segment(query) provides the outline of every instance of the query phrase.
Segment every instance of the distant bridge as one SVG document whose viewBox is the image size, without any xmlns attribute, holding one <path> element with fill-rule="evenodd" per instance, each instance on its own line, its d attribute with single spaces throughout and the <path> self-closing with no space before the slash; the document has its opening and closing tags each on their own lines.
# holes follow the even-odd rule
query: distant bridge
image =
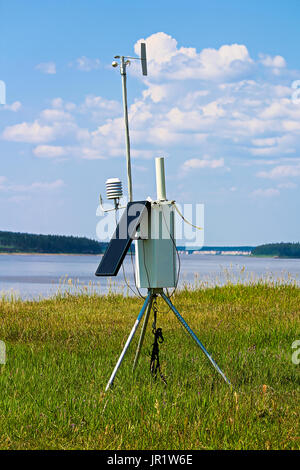
<svg viewBox="0 0 300 470">
<path fill-rule="evenodd" d="M 195 247 L 177 246 L 178 251 L 189 254 L 205 254 L 224 255 L 228 254 L 233 255 L 250 255 L 254 249 L 254 246 L 204 246 L 200 248 L 199 247 Z"/>
</svg>

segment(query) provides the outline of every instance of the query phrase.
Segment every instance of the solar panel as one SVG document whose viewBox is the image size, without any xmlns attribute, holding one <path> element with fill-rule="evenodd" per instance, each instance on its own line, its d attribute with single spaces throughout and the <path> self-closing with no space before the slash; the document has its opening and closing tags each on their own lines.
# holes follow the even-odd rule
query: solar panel
<svg viewBox="0 0 300 470">
<path fill-rule="evenodd" d="M 142 217 L 147 214 L 151 207 L 150 201 L 138 201 L 136 202 L 129 202 L 117 226 L 113 236 L 104 254 L 95 274 L 97 276 L 116 276 L 121 266 L 125 256 L 128 251 L 132 241 L 135 238 L 136 232 L 140 224 Z"/>
</svg>

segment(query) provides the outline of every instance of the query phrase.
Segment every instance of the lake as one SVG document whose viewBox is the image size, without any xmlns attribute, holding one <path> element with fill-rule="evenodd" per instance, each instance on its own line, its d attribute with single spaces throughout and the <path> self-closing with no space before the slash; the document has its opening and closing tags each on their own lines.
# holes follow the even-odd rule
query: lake
<svg viewBox="0 0 300 470">
<path fill-rule="evenodd" d="M 70 291 L 75 292 L 81 291 L 90 293 L 95 292 L 105 295 L 109 290 L 135 295 L 125 284 L 122 268 L 116 278 L 97 278 L 94 274 L 101 258 L 97 255 L 80 256 L 68 255 L 12 255 L 0 255 L 0 293 L 8 295 L 12 293 L 24 299 L 38 299 L 52 296 L 58 292 Z M 300 259 L 254 258 L 256 257 L 224 255 L 220 256 L 208 255 L 192 255 L 180 254 L 180 269 L 179 288 L 186 284 L 194 286 L 200 283 L 207 286 L 222 285 L 228 281 L 235 282 L 239 281 L 247 283 L 262 279 L 269 280 L 273 279 L 288 282 L 296 282 L 300 287 Z M 131 256 L 127 256 L 124 262 L 124 270 L 127 281 L 134 290 L 134 280 Z"/>
</svg>

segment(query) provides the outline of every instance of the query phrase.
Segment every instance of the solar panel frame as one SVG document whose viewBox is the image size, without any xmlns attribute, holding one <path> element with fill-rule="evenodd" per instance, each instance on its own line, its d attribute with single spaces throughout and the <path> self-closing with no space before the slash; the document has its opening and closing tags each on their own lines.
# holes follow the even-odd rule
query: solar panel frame
<svg viewBox="0 0 300 470">
<path fill-rule="evenodd" d="M 143 217 L 148 214 L 151 207 L 150 201 L 136 201 L 134 202 L 129 202 L 120 220 L 98 267 L 95 273 L 96 276 L 116 276 L 130 247 L 132 241 L 135 237 L 138 228 Z"/>
</svg>

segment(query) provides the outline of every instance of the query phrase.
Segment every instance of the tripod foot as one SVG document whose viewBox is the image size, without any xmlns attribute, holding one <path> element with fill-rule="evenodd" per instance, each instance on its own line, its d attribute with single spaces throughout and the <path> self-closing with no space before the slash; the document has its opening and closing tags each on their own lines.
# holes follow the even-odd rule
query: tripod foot
<svg viewBox="0 0 300 470">
<path fill-rule="evenodd" d="M 145 334 L 147 327 L 150 314 L 152 305 L 153 298 L 152 294 L 149 300 L 147 310 L 142 327 L 141 333 L 134 361 L 133 367 L 133 371 L 135 371 L 139 358 L 143 343 Z"/>
<path fill-rule="evenodd" d="M 208 352 L 204 346 L 193 331 L 186 322 L 169 299 L 165 294 L 163 291 L 161 294 L 162 297 L 173 312 L 177 318 L 184 327 L 194 340 L 201 349 L 212 364 L 228 385 L 231 385 L 231 383 Z"/>
<path fill-rule="evenodd" d="M 134 325 L 129 336 L 121 354 L 115 367 L 107 384 L 105 391 L 107 391 L 112 385 L 116 374 L 123 360 L 127 350 L 132 340 L 140 322 L 145 312 L 149 302 L 151 298 L 151 293 L 149 292 L 146 298 L 142 308 Z"/>
</svg>

